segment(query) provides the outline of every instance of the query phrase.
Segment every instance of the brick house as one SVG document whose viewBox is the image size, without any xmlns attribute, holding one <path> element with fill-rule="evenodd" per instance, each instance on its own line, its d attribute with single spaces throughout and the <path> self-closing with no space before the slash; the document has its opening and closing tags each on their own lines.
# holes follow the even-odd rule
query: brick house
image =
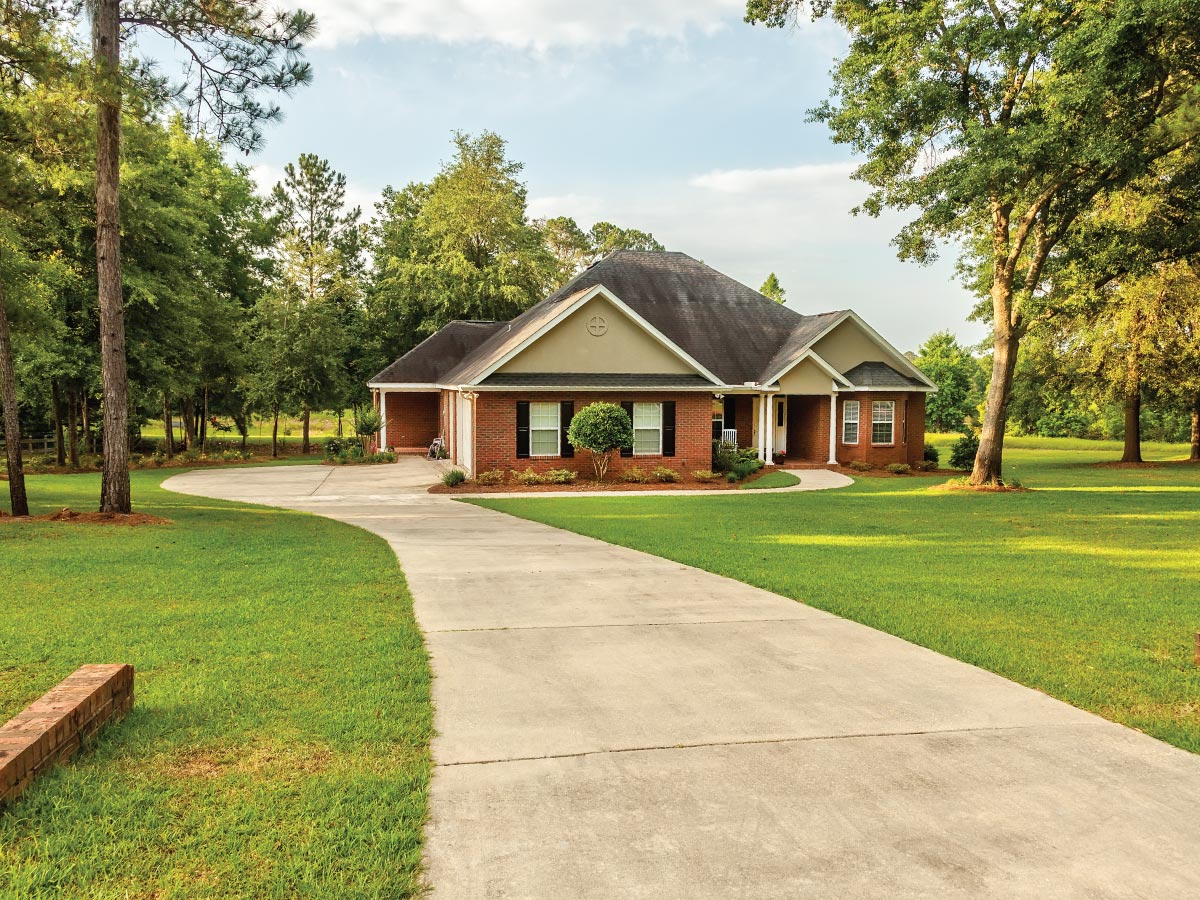
<svg viewBox="0 0 1200 900">
<path fill-rule="evenodd" d="M 401 451 L 424 450 L 440 436 L 455 463 L 467 470 L 571 468 L 590 472 L 588 452 L 575 453 L 565 437 L 573 413 L 599 400 L 622 404 L 633 420 L 635 439 L 611 468 L 668 466 L 684 472 L 710 467 L 712 441 L 718 437 L 754 449 L 769 465 L 779 453 L 789 462 L 829 464 L 854 460 L 915 463 L 923 459 L 925 395 L 936 386 L 851 310 L 802 316 L 682 253 L 618 251 L 589 267 L 552 295 L 509 322 L 457 321 L 449 323 L 368 382 L 383 417 L 380 444 Z"/>
</svg>

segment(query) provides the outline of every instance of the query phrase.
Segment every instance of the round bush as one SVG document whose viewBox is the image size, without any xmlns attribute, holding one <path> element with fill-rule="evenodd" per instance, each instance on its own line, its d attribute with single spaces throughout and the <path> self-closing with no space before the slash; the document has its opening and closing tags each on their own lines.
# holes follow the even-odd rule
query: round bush
<svg viewBox="0 0 1200 900">
<path fill-rule="evenodd" d="M 960 437 L 951 448 L 950 463 L 951 467 L 962 470 L 969 470 L 973 468 L 979 445 L 979 438 L 974 432 L 969 432 Z"/>
<path fill-rule="evenodd" d="M 633 440 L 632 422 L 627 412 L 619 405 L 603 402 L 598 402 L 587 405 L 573 416 L 568 431 L 568 441 L 573 447 L 590 451 L 597 478 L 603 481 L 607 472 L 612 452 L 621 448 L 632 446 Z"/>
</svg>

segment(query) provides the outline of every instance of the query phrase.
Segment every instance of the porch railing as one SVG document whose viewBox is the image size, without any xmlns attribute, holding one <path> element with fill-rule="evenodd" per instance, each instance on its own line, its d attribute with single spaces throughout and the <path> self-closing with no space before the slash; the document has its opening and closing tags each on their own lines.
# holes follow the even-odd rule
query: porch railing
<svg viewBox="0 0 1200 900">
<path fill-rule="evenodd" d="M 738 433 L 737 429 L 723 429 L 721 433 L 721 442 L 727 444 L 738 446 Z"/>
</svg>

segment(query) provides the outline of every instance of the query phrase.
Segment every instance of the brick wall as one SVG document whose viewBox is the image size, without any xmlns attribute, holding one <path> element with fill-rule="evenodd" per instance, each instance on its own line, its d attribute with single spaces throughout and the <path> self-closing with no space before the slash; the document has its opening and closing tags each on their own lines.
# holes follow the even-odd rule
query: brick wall
<svg viewBox="0 0 1200 900">
<path fill-rule="evenodd" d="M 838 423 L 839 435 L 838 460 L 844 463 L 853 460 L 865 461 L 878 466 L 896 462 L 914 465 L 923 459 L 925 431 L 925 394 L 916 392 L 857 392 L 852 395 L 839 396 Z M 886 446 L 871 443 L 872 402 L 890 400 L 894 402 L 894 441 Z M 860 404 L 859 440 L 857 444 L 847 444 L 841 441 L 843 406 L 847 400 L 857 400 Z"/>
<path fill-rule="evenodd" d="M 396 448 L 426 448 L 439 433 L 439 394 L 432 392 L 427 393 L 387 392 L 386 397 L 387 429 L 387 444 Z"/>
<path fill-rule="evenodd" d="M 787 419 L 787 443 L 786 458 L 790 461 L 799 461 L 825 463 L 829 460 L 829 408 L 830 400 L 828 396 L 790 396 L 788 400 Z"/>
<path fill-rule="evenodd" d="M 516 404 L 518 400 L 554 402 L 574 400 L 576 413 L 590 403 L 601 401 L 619 404 L 624 401 L 649 402 L 676 401 L 676 452 L 674 457 L 650 456 L 620 457 L 614 452 L 609 472 L 616 473 L 631 467 L 647 470 L 659 465 L 666 466 L 685 474 L 695 469 L 708 469 L 711 464 L 712 430 L 712 399 L 709 393 L 618 394 L 538 392 L 534 394 L 487 392 L 480 391 L 476 403 L 475 436 L 476 457 L 475 472 L 497 469 L 515 469 L 521 471 L 531 467 L 540 473 L 553 468 L 569 468 L 586 475 L 594 472 L 589 451 L 580 450 L 572 457 L 516 457 Z"/>
<path fill-rule="evenodd" d="M 123 715 L 131 708 L 133 700 L 133 668 L 127 665 L 85 665 L 0 728 L 0 804 L 13 799 L 37 776 L 57 763 L 67 760 L 79 749 L 83 741 L 109 720 Z"/>
</svg>

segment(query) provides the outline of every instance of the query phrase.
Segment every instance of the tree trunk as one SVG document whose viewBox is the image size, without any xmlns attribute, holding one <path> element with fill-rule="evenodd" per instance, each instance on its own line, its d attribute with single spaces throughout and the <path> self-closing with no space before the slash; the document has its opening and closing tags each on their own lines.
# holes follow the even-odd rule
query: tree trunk
<svg viewBox="0 0 1200 900">
<path fill-rule="evenodd" d="M 80 393 L 79 398 L 80 406 L 81 440 L 84 453 L 90 455 L 94 452 L 94 446 L 92 438 L 91 427 L 89 416 L 89 398 L 87 392 L 85 391 Z"/>
<path fill-rule="evenodd" d="M 119 0 L 96 0 L 93 24 L 93 43 L 99 78 L 99 95 L 97 101 L 96 236 L 103 401 L 103 462 L 100 509 L 104 512 L 127 513 L 131 511 L 128 435 L 128 396 L 120 250 L 119 199 L 120 133 L 121 92 L 120 87 Z"/>
<path fill-rule="evenodd" d="M 56 440 L 56 464 L 60 467 L 66 466 L 65 443 L 64 428 L 60 387 L 56 379 L 52 384 L 52 401 Z"/>
<path fill-rule="evenodd" d="M 194 412 L 194 400 L 190 397 L 180 402 L 181 416 L 185 433 L 185 445 L 186 449 L 190 450 L 194 448 L 196 441 L 195 419 Z"/>
<path fill-rule="evenodd" d="M 68 439 L 69 463 L 72 469 L 77 469 L 79 465 L 79 458 L 77 412 L 77 392 L 72 389 L 68 394 Z"/>
<path fill-rule="evenodd" d="M 278 438 L 279 416 L 279 411 L 277 407 L 274 412 L 272 435 L 272 458 L 278 458 Z"/>
<path fill-rule="evenodd" d="M 311 415 L 309 407 L 305 406 L 303 410 L 302 427 L 302 454 L 307 456 L 310 452 L 310 423 Z"/>
<path fill-rule="evenodd" d="M 336 434 L 339 439 L 344 436 L 343 429 L 343 424 L 344 410 L 339 409 L 337 413 L 337 429 Z"/>
<path fill-rule="evenodd" d="M 172 415 L 168 394 L 164 391 L 163 398 L 164 441 L 167 459 L 172 459 L 174 450 L 174 437 Z"/>
<path fill-rule="evenodd" d="M 207 443 L 209 416 L 208 407 L 208 389 L 207 385 L 203 388 L 202 399 L 202 414 L 199 428 L 200 434 L 201 454 L 207 454 Z"/>
<path fill-rule="evenodd" d="M 1140 418 L 1141 404 L 1140 360 L 1136 350 L 1130 349 L 1127 353 L 1126 377 L 1124 387 L 1124 441 L 1121 462 L 1132 463 L 1139 463 L 1143 462 L 1140 450 L 1141 440 Z"/>
<path fill-rule="evenodd" d="M 1200 461 L 1200 392 L 1197 392 L 1194 399 L 1191 417 L 1191 437 L 1190 461 Z"/>
<path fill-rule="evenodd" d="M 29 516 L 29 510 L 23 471 L 21 439 L 16 389 L 16 383 L 9 326 L 4 297 L 3 285 L 0 285 L 0 399 L 2 399 L 4 432 L 6 444 L 7 472 L 12 516 Z"/>
<path fill-rule="evenodd" d="M 984 419 L 979 446 L 970 480 L 971 485 L 1002 484 L 1002 467 L 1003 445 L 1009 401 L 1019 345 L 1019 336 L 1005 323 L 998 323 L 994 331 L 994 351 L 992 372 L 985 405 Z"/>
</svg>

